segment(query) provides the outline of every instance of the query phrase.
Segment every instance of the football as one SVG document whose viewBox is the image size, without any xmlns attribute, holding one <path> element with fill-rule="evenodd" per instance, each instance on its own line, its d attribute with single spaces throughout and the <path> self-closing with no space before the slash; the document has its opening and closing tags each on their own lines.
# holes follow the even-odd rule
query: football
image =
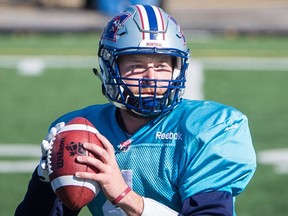
<svg viewBox="0 0 288 216">
<path fill-rule="evenodd" d="M 99 146 L 103 147 L 96 135 L 98 132 L 96 128 L 86 119 L 82 117 L 76 117 L 70 121 L 57 133 L 51 150 L 49 150 L 48 156 L 49 178 L 53 189 L 55 193 L 65 206 L 74 210 L 82 208 L 90 202 L 96 196 L 100 189 L 100 187 L 97 182 L 77 178 L 73 175 L 78 171 L 97 173 L 97 171 L 87 165 L 78 163 L 76 160 L 77 156 L 82 155 L 88 155 L 94 158 L 94 155 L 90 153 L 83 148 L 83 143 L 94 143 Z"/>
</svg>

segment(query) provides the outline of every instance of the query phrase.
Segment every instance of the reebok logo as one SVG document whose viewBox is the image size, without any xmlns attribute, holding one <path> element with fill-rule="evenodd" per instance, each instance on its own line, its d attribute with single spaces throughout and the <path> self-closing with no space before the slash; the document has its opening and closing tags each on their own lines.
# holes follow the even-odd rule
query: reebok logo
<svg viewBox="0 0 288 216">
<path fill-rule="evenodd" d="M 178 132 L 175 133 L 171 132 L 165 133 L 158 131 L 156 134 L 155 138 L 157 139 L 166 140 L 182 140 L 182 133 Z"/>
</svg>

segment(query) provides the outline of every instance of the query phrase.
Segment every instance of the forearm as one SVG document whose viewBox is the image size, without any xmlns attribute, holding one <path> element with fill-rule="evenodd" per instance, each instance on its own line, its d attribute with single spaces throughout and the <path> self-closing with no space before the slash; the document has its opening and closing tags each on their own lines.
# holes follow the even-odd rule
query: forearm
<svg viewBox="0 0 288 216">
<path fill-rule="evenodd" d="M 179 213 L 153 199 L 143 197 L 132 191 L 126 196 L 117 204 L 127 215 L 132 216 L 164 216 L 162 215 L 169 216 L 198 215 L 218 215 L 233 216 L 233 200 L 232 196 L 229 192 L 221 191 L 217 191 L 195 195 L 185 200 L 183 204 L 181 213 Z"/>
<path fill-rule="evenodd" d="M 45 182 L 43 182 L 39 179 L 36 171 L 35 170 L 30 181 L 28 187 L 27 191 L 23 200 L 18 206 L 15 212 L 15 215 L 43 215 L 43 213 L 50 212 L 54 205 L 56 198 L 56 197 L 49 183 Z"/>
<path fill-rule="evenodd" d="M 162 204 L 152 199 L 143 197 L 132 191 L 126 196 L 117 204 L 127 215 L 132 216 L 152 216 L 150 215 L 157 216 L 164 216 L 162 215 L 169 216 L 175 216 L 179 215 L 177 212 Z"/>
<path fill-rule="evenodd" d="M 38 175 L 36 169 L 33 174 L 28 186 L 28 189 L 22 202 L 17 207 L 15 212 L 15 216 L 20 216 L 43 215 L 65 215 L 74 216 L 78 215 L 81 209 L 77 210 L 71 210 L 64 206 L 60 200 L 58 199 L 53 191 L 49 182 L 44 182 L 40 180 Z"/>
</svg>

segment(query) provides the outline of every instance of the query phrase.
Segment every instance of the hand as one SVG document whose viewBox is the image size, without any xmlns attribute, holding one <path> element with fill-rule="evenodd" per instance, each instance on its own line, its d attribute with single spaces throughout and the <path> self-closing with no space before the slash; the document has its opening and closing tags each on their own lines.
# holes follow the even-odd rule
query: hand
<svg viewBox="0 0 288 216">
<path fill-rule="evenodd" d="M 49 132 L 41 144 L 41 150 L 42 154 L 40 160 L 40 162 L 37 168 L 37 173 L 40 179 L 41 180 L 45 182 L 49 182 L 48 171 L 48 165 L 47 161 L 48 151 L 51 149 L 57 134 L 65 125 L 65 123 L 63 122 L 61 122 L 56 125 L 56 126 L 51 128 Z"/>
<path fill-rule="evenodd" d="M 93 181 L 97 181 L 100 185 L 103 192 L 107 199 L 111 201 L 113 200 L 127 188 L 127 184 L 123 178 L 115 157 L 114 148 L 110 142 L 101 134 L 97 134 L 97 136 L 101 142 L 104 148 L 98 146 L 94 144 L 88 143 L 84 143 L 83 147 L 97 157 L 97 158 L 86 156 L 77 156 L 77 162 L 86 164 L 99 170 L 99 173 L 79 172 L 75 173 L 75 176 L 79 178 L 88 179 Z"/>
</svg>

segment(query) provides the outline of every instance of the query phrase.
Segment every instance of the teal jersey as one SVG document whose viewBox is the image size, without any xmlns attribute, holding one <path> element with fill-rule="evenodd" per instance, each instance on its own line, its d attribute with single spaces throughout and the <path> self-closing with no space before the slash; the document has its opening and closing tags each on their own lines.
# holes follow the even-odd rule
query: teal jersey
<svg viewBox="0 0 288 216">
<path fill-rule="evenodd" d="M 202 101 L 184 100 L 179 106 L 167 115 L 157 117 L 145 125 L 130 137 L 121 128 L 116 119 L 116 107 L 110 104 L 95 105 L 79 110 L 71 112 L 59 118 L 52 126 L 61 121 L 67 122 L 76 117 L 81 116 L 86 118 L 113 144 L 119 168 L 127 173 L 130 179 L 128 183 L 139 195 L 153 199 L 179 212 L 181 211 L 183 201 L 196 194 L 217 191 L 228 191 L 234 198 L 245 189 L 256 168 L 256 159 L 246 116 L 234 108 L 210 101 Z M 101 216 L 112 210 L 112 204 L 105 199 L 104 195 L 100 192 L 88 206 L 93 215 Z M 117 213 L 109 215 L 122 215 Z"/>
</svg>

